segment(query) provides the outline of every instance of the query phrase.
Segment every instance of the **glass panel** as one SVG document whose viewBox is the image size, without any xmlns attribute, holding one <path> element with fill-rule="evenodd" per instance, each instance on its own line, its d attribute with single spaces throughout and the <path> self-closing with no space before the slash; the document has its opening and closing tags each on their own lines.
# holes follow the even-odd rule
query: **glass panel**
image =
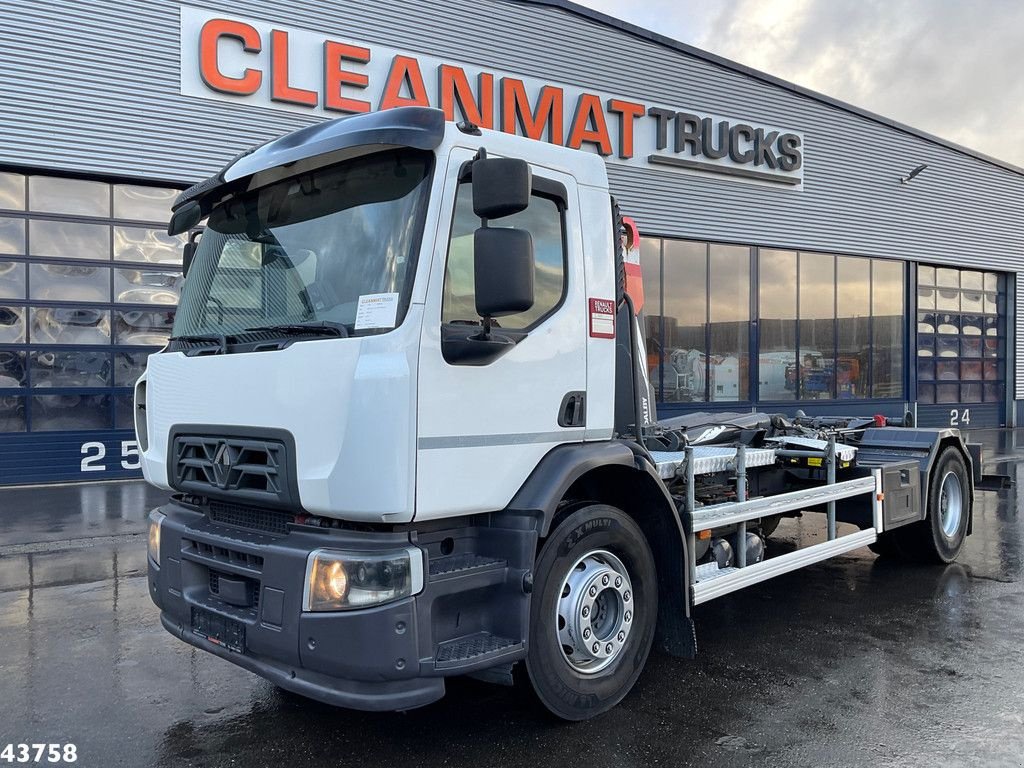
<svg viewBox="0 0 1024 768">
<path fill-rule="evenodd" d="M 187 235 L 169 237 L 164 230 L 115 226 L 114 231 L 114 259 L 120 261 L 143 262 L 165 264 L 181 264 L 183 247 L 187 240 Z M 535 235 L 535 249 L 539 263 L 542 255 Z M 541 286 L 537 285 L 538 294 Z"/>
<path fill-rule="evenodd" d="M 983 288 L 983 277 L 982 272 L 965 270 L 960 272 L 960 288 L 964 291 L 980 292 Z"/>
<path fill-rule="evenodd" d="M 953 314 L 940 314 L 937 315 L 937 332 L 941 334 L 946 334 L 957 335 L 960 331 L 960 319 L 959 315 Z"/>
<path fill-rule="evenodd" d="M 25 403 L 26 397 L 16 396 L 0 395 L 0 432 L 10 433 L 15 432 L 25 432 L 27 428 Z"/>
<path fill-rule="evenodd" d="M 984 356 L 987 358 L 995 358 L 1000 356 L 1000 347 L 998 339 L 990 338 L 986 338 L 984 341 Z"/>
<path fill-rule="evenodd" d="M 1002 402 L 1004 398 L 1003 389 L 1003 385 L 1000 383 L 992 383 L 986 382 L 983 386 L 983 398 L 985 402 Z"/>
<path fill-rule="evenodd" d="M 982 383 L 965 383 L 961 385 L 961 393 L 960 391 L 961 402 L 968 403 L 976 403 L 982 401 Z"/>
<path fill-rule="evenodd" d="M 663 261 L 664 279 L 664 346 L 660 365 L 663 382 L 663 399 L 669 402 L 703 402 L 706 398 L 707 365 L 705 332 L 707 317 L 707 244 L 672 240 L 665 240 Z"/>
<path fill-rule="evenodd" d="M 172 203 L 179 193 L 177 189 L 132 185 L 116 184 L 113 189 L 113 218 L 164 223 L 169 221 Z"/>
<path fill-rule="evenodd" d="M 30 220 L 29 227 L 31 242 L 31 255 L 75 259 L 90 259 L 106 261 L 110 259 L 110 229 L 108 225 L 37 220 Z"/>
<path fill-rule="evenodd" d="M 980 381 L 982 378 L 982 364 L 980 360 L 975 361 L 961 361 L 960 368 L 960 379 L 966 381 Z"/>
<path fill-rule="evenodd" d="M 81 307 L 58 307 L 56 308 L 32 308 L 31 342 L 38 344 L 66 344 L 70 345 L 87 344 L 108 344 L 110 340 L 110 310 Z"/>
<path fill-rule="evenodd" d="M 929 358 L 919 358 L 917 364 L 917 373 L 919 381 L 932 381 L 935 377 L 935 363 L 933 359 Z"/>
<path fill-rule="evenodd" d="M 861 258 L 838 257 L 836 265 L 837 275 L 837 313 L 838 323 L 837 382 L 838 397 L 844 399 L 866 397 L 868 393 L 868 382 L 870 342 L 870 260 Z"/>
<path fill-rule="evenodd" d="M 710 399 L 717 402 L 748 400 L 748 351 L 750 320 L 750 249 L 746 247 L 711 244 L 710 249 L 710 289 L 709 306 L 710 328 Z"/>
<path fill-rule="evenodd" d="M 918 392 L 918 401 L 922 404 L 933 404 L 935 401 L 935 386 L 932 384 L 919 385 Z"/>
<path fill-rule="evenodd" d="M 919 286 L 935 286 L 936 271 L 934 267 L 922 265 L 919 265 L 918 270 L 918 282 Z"/>
<path fill-rule="evenodd" d="M 936 292 L 934 288 L 928 287 L 918 287 L 918 308 L 922 310 L 934 310 L 936 306 Z"/>
<path fill-rule="evenodd" d="M 25 223 L 23 219 L 0 217 L 0 253 L 10 255 L 23 255 L 25 251 Z"/>
<path fill-rule="evenodd" d="M 22 174 L 0 172 L 0 209 L 13 210 L 24 210 L 25 206 L 24 194 L 25 188 L 25 178 Z"/>
<path fill-rule="evenodd" d="M 114 398 L 115 424 L 115 429 L 134 429 L 134 404 L 133 395 L 129 394 L 116 394 Z"/>
<path fill-rule="evenodd" d="M 983 296 L 983 307 L 982 311 L 986 314 L 996 314 L 998 310 L 997 297 L 997 293 L 985 293 Z"/>
<path fill-rule="evenodd" d="M 935 332 L 936 316 L 934 313 L 921 313 L 918 317 L 918 334 L 932 334 Z"/>
<path fill-rule="evenodd" d="M 22 343 L 26 341 L 25 315 L 25 309 L 21 307 L 5 306 L 0 305 L 0 343 Z"/>
<path fill-rule="evenodd" d="M 165 272 L 149 269 L 115 269 L 114 302 L 123 303 L 177 305 L 184 279 L 180 272 Z"/>
<path fill-rule="evenodd" d="M 1001 378 L 999 369 L 1001 369 L 997 361 L 991 360 L 985 360 L 983 363 L 983 376 L 985 380 L 996 380 Z"/>
<path fill-rule="evenodd" d="M 994 317 L 986 317 L 984 321 L 985 335 L 990 337 L 997 336 L 999 331 L 998 318 Z"/>
<path fill-rule="evenodd" d="M 26 265 L 22 263 L 6 261 L 0 261 L 0 299 L 11 299 L 22 300 L 26 298 Z"/>
<path fill-rule="evenodd" d="M 32 176 L 29 180 L 29 201 L 31 211 L 106 218 L 110 216 L 110 185 L 100 182 L 45 176 Z"/>
<path fill-rule="evenodd" d="M 804 399 L 831 399 L 834 385 L 835 351 L 835 258 L 828 255 L 801 253 L 799 257 L 799 359 L 800 397 Z"/>
<path fill-rule="evenodd" d="M 960 288 L 960 275 L 958 270 L 947 268 L 938 268 L 936 271 L 936 283 L 939 287 L 946 288 Z"/>
<path fill-rule="evenodd" d="M 32 352 L 31 359 L 32 388 L 89 387 L 105 387 L 111 385 L 111 357 L 109 353 L 94 350 L 74 351 L 45 350 Z"/>
<path fill-rule="evenodd" d="M 959 402 L 959 384 L 940 384 L 936 386 L 936 403 L 943 404 L 955 403 Z"/>
<path fill-rule="evenodd" d="M 148 357 L 151 352 L 116 352 L 114 358 L 114 374 L 116 386 L 134 386 L 138 378 L 144 373 Z"/>
<path fill-rule="evenodd" d="M 998 285 L 999 281 L 999 275 L 996 273 L 984 273 L 983 287 L 985 291 L 992 292 L 997 292 L 999 289 Z"/>
<path fill-rule="evenodd" d="M 935 357 L 935 336 L 928 334 L 924 335 L 918 335 L 917 341 L 918 345 L 918 357 Z"/>
<path fill-rule="evenodd" d="M 968 312 L 979 313 L 983 311 L 983 294 L 979 291 L 961 291 L 961 311 Z"/>
<path fill-rule="evenodd" d="M 117 344 L 126 345 L 149 346 L 164 346 L 170 336 L 174 318 L 174 311 L 116 310 L 115 315 L 115 339 Z"/>
<path fill-rule="evenodd" d="M 937 292 L 936 309 L 943 311 L 959 312 L 960 308 L 960 291 L 955 289 L 938 288 Z"/>
<path fill-rule="evenodd" d="M 84 265 L 46 264 L 31 264 L 30 268 L 31 294 L 29 298 L 46 301 L 110 302 L 110 282 L 111 272 L 109 268 Z"/>
<path fill-rule="evenodd" d="M 966 336 L 981 336 L 983 332 L 984 319 L 978 315 L 963 315 L 961 318 L 961 333 Z"/>
<path fill-rule="evenodd" d="M 661 240 L 656 238 L 640 238 L 640 258 L 645 300 L 643 311 L 648 372 L 658 400 L 662 400 L 662 352 L 663 348 L 660 295 L 661 287 Z"/>
<path fill-rule="evenodd" d="M 27 385 L 26 353 L 21 351 L 0 350 L 0 389 L 21 387 Z"/>
<path fill-rule="evenodd" d="M 904 294 L 904 266 L 901 262 L 878 260 L 872 260 L 872 296 L 873 338 L 872 342 L 873 366 L 872 396 L 877 397 L 898 397 L 902 395 L 902 385 Z"/>
<path fill-rule="evenodd" d="M 45 431 L 72 431 L 110 429 L 111 425 L 110 413 L 111 399 L 110 395 L 36 395 L 32 397 L 32 432 Z"/>
<path fill-rule="evenodd" d="M 759 396 L 761 400 L 792 400 L 796 398 L 797 387 L 796 332 L 797 304 L 797 256 L 795 252 L 770 250 L 761 250 L 759 256 L 759 303 L 760 311 L 759 334 L 760 345 L 759 356 Z"/>
<path fill-rule="evenodd" d="M 980 358 L 982 355 L 982 338 L 975 338 L 965 337 L 961 339 L 961 356 L 968 358 Z"/>
<path fill-rule="evenodd" d="M 959 362 L 955 360 L 939 360 L 935 362 L 936 370 L 936 378 L 940 381 L 957 381 L 960 377 L 960 369 Z"/>
</svg>

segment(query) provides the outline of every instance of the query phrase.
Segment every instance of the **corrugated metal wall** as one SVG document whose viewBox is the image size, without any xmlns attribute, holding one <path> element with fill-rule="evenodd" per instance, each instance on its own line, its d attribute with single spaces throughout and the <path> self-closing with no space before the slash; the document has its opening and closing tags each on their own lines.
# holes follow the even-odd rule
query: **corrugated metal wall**
<svg viewBox="0 0 1024 768">
<path fill-rule="evenodd" d="M 296 0 L 287 4 L 265 0 L 204 1 L 204 8 L 330 33 L 341 39 L 383 44 L 616 94 L 647 102 L 785 126 L 805 134 L 804 191 L 619 166 L 609 168 L 614 190 L 645 231 L 655 234 L 895 257 L 1024 272 L 1024 176 L 838 108 L 559 9 L 505 0 L 353 0 L 340 4 Z M 0 35 L 0 162 L 179 181 L 202 178 L 242 148 L 310 121 L 300 115 L 180 96 L 179 92 L 178 3 L 156 0 L 127 5 L 117 0 L 54 3 L 49 0 L 22 0 L 5 8 L 5 23 Z M 1024 397 L 1024 355 L 1017 339 L 1017 397 Z M 897 179 L 922 162 L 930 167 L 909 186 L 900 185 Z"/>
</svg>

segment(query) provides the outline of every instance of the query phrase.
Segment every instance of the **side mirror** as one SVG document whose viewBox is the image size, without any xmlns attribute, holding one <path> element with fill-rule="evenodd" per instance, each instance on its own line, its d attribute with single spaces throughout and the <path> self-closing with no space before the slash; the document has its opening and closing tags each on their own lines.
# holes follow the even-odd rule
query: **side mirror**
<svg viewBox="0 0 1024 768">
<path fill-rule="evenodd" d="M 201 207 L 197 201 L 193 200 L 186 203 L 173 212 L 168 227 L 168 234 L 171 236 L 179 235 L 193 228 L 201 221 L 203 216 Z"/>
<path fill-rule="evenodd" d="M 198 241 L 203 232 L 195 231 L 190 234 L 188 241 L 183 248 L 182 274 L 186 277 L 198 248 Z"/>
<path fill-rule="evenodd" d="M 476 229 L 474 236 L 474 265 L 475 299 L 477 314 L 485 320 L 485 330 L 489 325 L 490 318 L 516 314 L 530 309 L 534 303 L 534 282 L 535 262 L 532 236 L 527 230 L 488 227 Z"/>
<path fill-rule="evenodd" d="M 532 173 L 529 165 L 525 160 L 510 158 L 483 158 L 475 161 L 472 166 L 473 202 L 475 216 L 485 219 L 495 219 L 521 212 L 528 207 L 532 188 Z"/>
</svg>

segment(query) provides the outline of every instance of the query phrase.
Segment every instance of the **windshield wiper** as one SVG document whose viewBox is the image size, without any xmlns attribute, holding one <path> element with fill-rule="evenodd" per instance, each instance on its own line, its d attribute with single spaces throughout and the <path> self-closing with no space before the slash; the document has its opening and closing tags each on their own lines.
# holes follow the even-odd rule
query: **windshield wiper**
<svg viewBox="0 0 1024 768">
<path fill-rule="evenodd" d="M 205 342 L 217 345 L 218 351 L 223 354 L 227 354 L 228 338 L 225 334 L 186 334 L 184 335 L 174 336 L 170 337 L 169 341 L 174 341 L 190 343 L 201 343 Z"/>
<path fill-rule="evenodd" d="M 305 323 L 290 323 L 244 328 L 250 332 L 274 332 L 286 335 L 306 335 L 329 336 L 340 338 L 346 338 L 350 335 L 347 329 L 343 324 L 326 321 Z"/>
</svg>

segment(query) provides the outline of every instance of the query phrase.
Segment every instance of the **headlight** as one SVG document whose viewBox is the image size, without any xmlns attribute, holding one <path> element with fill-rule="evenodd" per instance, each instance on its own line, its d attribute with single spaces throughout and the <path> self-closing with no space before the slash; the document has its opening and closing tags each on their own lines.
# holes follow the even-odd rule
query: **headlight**
<svg viewBox="0 0 1024 768">
<path fill-rule="evenodd" d="M 379 553 L 351 552 L 323 549 L 312 552 L 307 562 L 304 611 L 343 611 L 383 604 L 418 593 L 423 588 L 423 567 L 421 550 L 411 547 L 403 550 Z"/>
<path fill-rule="evenodd" d="M 154 509 L 150 514 L 149 519 L 148 542 L 148 554 L 150 559 L 158 566 L 160 565 L 160 549 L 161 527 L 165 515 Z"/>
</svg>

